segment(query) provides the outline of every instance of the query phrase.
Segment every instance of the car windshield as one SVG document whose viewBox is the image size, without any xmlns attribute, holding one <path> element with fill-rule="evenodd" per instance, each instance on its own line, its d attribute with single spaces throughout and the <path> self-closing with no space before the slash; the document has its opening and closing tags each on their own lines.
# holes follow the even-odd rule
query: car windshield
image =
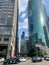
<svg viewBox="0 0 49 65">
<path fill-rule="evenodd" d="M 32 58 L 35 59 L 37 59 L 37 57 Z"/>
<path fill-rule="evenodd" d="M 8 59 L 11 60 L 13 60 L 13 58 Z"/>
<path fill-rule="evenodd" d="M 49 58 L 48 56 L 47 58 Z"/>
</svg>

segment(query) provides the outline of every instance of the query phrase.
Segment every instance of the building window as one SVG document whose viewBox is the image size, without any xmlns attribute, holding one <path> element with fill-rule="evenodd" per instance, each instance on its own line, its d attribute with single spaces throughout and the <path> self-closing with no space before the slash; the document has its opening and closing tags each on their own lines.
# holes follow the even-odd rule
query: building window
<svg viewBox="0 0 49 65">
<path fill-rule="evenodd" d="M 4 11 L 4 9 L 8 9 L 8 5 L 7 8 L 5 5 L 3 8 Z"/>
<path fill-rule="evenodd" d="M 10 27 L 0 27 L 0 30 L 8 30 L 8 31 L 13 29 Z"/>
<path fill-rule="evenodd" d="M 1 6 L 0 8 L 1 10 Z"/>
<path fill-rule="evenodd" d="M 7 2 L 10 0 L 5 0 Z"/>
<path fill-rule="evenodd" d="M 10 3 L 9 8 L 13 8 L 13 5 L 11 4 Z"/>
<path fill-rule="evenodd" d="M 2 10 L 5 11 L 7 11 L 7 9 Z"/>
<path fill-rule="evenodd" d="M 12 11 L 13 13 L 13 8 L 10 7 L 8 10 L 9 10 L 10 13 Z"/>
<path fill-rule="evenodd" d="M 10 32 L 6 32 L 3 34 L 7 35 L 10 35 Z"/>
<path fill-rule="evenodd" d="M 10 24 L 11 24 L 12 18 L 13 17 L 8 17 L 7 19 L 7 23 Z"/>
<path fill-rule="evenodd" d="M 5 21 L 5 18 L 1 18 L 1 21 Z"/>
<path fill-rule="evenodd" d="M 0 22 L 0 25 L 4 25 L 4 22 Z"/>
<path fill-rule="evenodd" d="M 1 7 L 3 5 L 1 4 L 0 4 Z"/>
<path fill-rule="evenodd" d="M 4 38 L 4 41 L 9 41 L 9 38 Z"/>
<path fill-rule="evenodd" d="M 0 27 L 0 30 L 4 30 L 4 27 Z"/>
<path fill-rule="evenodd" d="M 2 0 L 0 0 L 0 3 L 2 3 Z"/>
<path fill-rule="evenodd" d="M 10 15 L 8 15 L 8 17 L 13 17 Z"/>
<path fill-rule="evenodd" d="M 13 3 L 13 0 L 12 1 Z"/>
<path fill-rule="evenodd" d="M 11 27 L 7 27 L 6 30 L 12 30 L 12 28 Z"/>
<path fill-rule="evenodd" d="M 11 11 L 9 11 L 8 14 L 13 14 L 13 12 Z"/>
<path fill-rule="evenodd" d="M 3 32 L 0 32 L 0 35 L 3 35 Z"/>
<path fill-rule="evenodd" d="M 1 16 L 4 16 L 4 18 L 6 13 L 7 16 L 7 9 L 4 9 L 2 14 L 5 14 Z"/>
</svg>

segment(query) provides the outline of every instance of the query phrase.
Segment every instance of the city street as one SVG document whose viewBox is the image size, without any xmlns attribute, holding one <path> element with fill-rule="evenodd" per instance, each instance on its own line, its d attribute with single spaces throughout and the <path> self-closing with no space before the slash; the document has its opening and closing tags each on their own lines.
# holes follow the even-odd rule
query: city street
<svg viewBox="0 0 49 65">
<path fill-rule="evenodd" d="M 22 62 L 18 64 L 7 64 L 10 65 L 49 65 L 49 61 L 44 61 L 44 60 L 41 62 L 34 63 L 30 61 L 32 60 L 27 60 L 26 62 Z M 3 63 L 0 63 L 0 65 L 3 65 Z"/>
</svg>

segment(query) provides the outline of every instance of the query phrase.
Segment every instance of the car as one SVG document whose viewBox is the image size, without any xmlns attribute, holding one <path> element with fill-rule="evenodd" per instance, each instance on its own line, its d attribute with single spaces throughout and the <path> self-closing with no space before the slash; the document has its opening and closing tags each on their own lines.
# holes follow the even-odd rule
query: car
<svg viewBox="0 0 49 65">
<path fill-rule="evenodd" d="M 44 60 L 46 60 L 47 56 L 44 56 Z"/>
<path fill-rule="evenodd" d="M 0 57 L 0 63 L 2 61 Z"/>
<path fill-rule="evenodd" d="M 5 59 L 4 58 L 0 58 L 0 62 L 4 62 Z"/>
<path fill-rule="evenodd" d="M 5 59 L 4 61 L 4 65 L 8 63 L 9 59 Z"/>
<path fill-rule="evenodd" d="M 19 58 L 15 58 L 16 62 L 19 63 L 20 62 Z"/>
<path fill-rule="evenodd" d="M 17 58 L 11 58 L 8 60 L 8 64 L 15 64 L 19 63 L 19 59 Z"/>
<path fill-rule="evenodd" d="M 5 57 L 1 58 L 1 61 L 4 62 L 5 58 L 3 58 Z"/>
<path fill-rule="evenodd" d="M 33 57 L 32 60 L 32 62 L 38 62 L 42 61 L 42 58 L 40 57 Z"/>
<path fill-rule="evenodd" d="M 48 57 L 44 57 L 44 60 L 49 61 L 49 57 L 47 56 Z"/>
<path fill-rule="evenodd" d="M 49 61 L 49 57 L 47 57 L 46 60 Z"/>
<path fill-rule="evenodd" d="M 20 62 L 25 62 L 27 59 L 25 57 L 21 57 L 20 59 L 19 57 Z"/>
</svg>

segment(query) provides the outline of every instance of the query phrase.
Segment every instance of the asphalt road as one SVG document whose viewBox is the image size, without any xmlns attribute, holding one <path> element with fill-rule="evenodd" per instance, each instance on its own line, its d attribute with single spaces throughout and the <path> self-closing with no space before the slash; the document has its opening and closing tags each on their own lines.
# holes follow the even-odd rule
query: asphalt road
<svg viewBox="0 0 49 65">
<path fill-rule="evenodd" d="M 2 61 L 1 63 L 0 61 L 0 65 L 3 65 Z"/>
<path fill-rule="evenodd" d="M 18 64 L 6 64 L 9 65 L 49 65 L 49 61 L 45 61 L 43 60 L 42 62 L 38 62 L 34 63 L 30 60 L 25 61 L 27 62 L 21 62 Z M 0 65 L 3 65 L 3 63 L 0 63 Z"/>
</svg>

